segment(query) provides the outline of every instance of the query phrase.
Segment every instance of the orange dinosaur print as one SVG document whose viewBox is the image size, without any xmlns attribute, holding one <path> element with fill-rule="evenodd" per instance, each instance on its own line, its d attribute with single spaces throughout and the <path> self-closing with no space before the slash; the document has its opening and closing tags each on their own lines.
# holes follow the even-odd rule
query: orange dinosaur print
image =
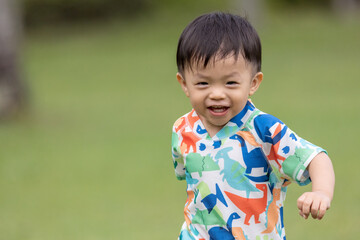
<svg viewBox="0 0 360 240">
<path fill-rule="evenodd" d="M 281 186 L 283 187 L 287 187 L 290 183 L 291 185 L 291 179 L 283 177 L 285 178 L 282 179 L 286 179 L 290 181 L 283 182 L 285 183 Z"/>
<path fill-rule="evenodd" d="M 246 225 L 250 225 L 249 221 L 252 216 L 254 216 L 255 224 L 260 223 L 259 219 L 259 215 L 264 212 L 265 212 L 267 204 L 267 185 L 265 184 L 256 184 L 256 188 L 262 191 L 263 193 L 263 197 L 261 198 L 245 198 L 229 192 L 225 191 L 224 190 L 225 193 L 229 198 L 240 210 L 246 214 L 245 220 L 244 223 Z"/>
<path fill-rule="evenodd" d="M 242 138 L 253 146 L 257 146 L 256 147 L 260 146 L 260 144 L 256 142 L 255 138 L 252 134 L 251 132 L 247 131 L 238 131 L 236 134 L 242 137 Z"/>
<path fill-rule="evenodd" d="M 179 118 L 175 123 L 173 127 L 171 147 L 174 168 L 177 179 L 186 181 L 187 198 L 182 213 L 185 219 L 180 232 L 179 239 L 194 239 L 198 240 L 221 239 L 243 240 L 252 239 L 285 239 L 285 230 L 282 217 L 283 211 L 283 203 L 286 193 L 286 186 L 294 181 L 305 184 L 310 180 L 308 174 L 303 173 L 307 166 L 308 158 L 324 150 L 301 138 L 277 118 L 261 111 L 248 102 L 240 113 L 233 117 L 230 124 L 225 124 L 220 133 L 211 139 L 194 109 Z"/>
<path fill-rule="evenodd" d="M 175 129 L 175 132 L 179 132 L 179 130 L 184 128 L 186 124 L 185 118 L 183 117 L 182 117 L 176 121 L 174 125 Z"/>
<path fill-rule="evenodd" d="M 274 188 L 273 191 L 273 199 L 268 208 L 267 228 L 267 229 L 262 232 L 262 234 L 266 233 L 270 233 L 274 230 L 278 220 L 279 216 L 279 206 L 277 206 L 276 202 L 281 199 L 280 198 L 281 188 Z"/>
<path fill-rule="evenodd" d="M 276 144 L 271 147 L 269 155 L 267 155 L 268 160 L 272 160 L 276 162 L 279 168 L 280 170 L 281 168 L 281 163 L 280 165 L 279 160 L 284 161 L 286 158 L 279 155 L 278 153 L 280 145 L 280 141 L 279 140 Z M 272 137 L 276 136 L 281 130 L 281 125 L 279 124 L 274 133 Z"/>
<path fill-rule="evenodd" d="M 186 223 L 189 229 L 191 222 L 191 221 L 189 217 L 190 214 L 189 205 L 193 200 L 194 198 L 194 192 L 192 191 L 187 191 L 187 196 L 188 194 L 187 200 L 185 204 L 184 213 Z"/>
<path fill-rule="evenodd" d="M 192 116 L 195 111 L 194 109 L 187 115 L 187 119 L 189 124 L 191 128 L 195 128 L 194 127 L 195 122 L 199 120 L 199 117 L 197 115 L 194 117 Z"/>
<path fill-rule="evenodd" d="M 192 115 L 195 111 L 196 110 L 192 110 L 186 117 L 182 117 L 176 121 L 174 125 L 175 127 L 175 131 L 181 135 L 182 137 L 182 141 L 180 145 L 180 149 L 182 154 L 187 153 L 189 153 L 191 147 L 193 148 L 193 152 L 196 152 L 196 142 L 200 140 L 200 136 L 199 138 L 193 131 L 186 132 L 185 129 L 185 125 L 190 125 L 192 129 L 194 126 L 195 122 L 199 120 L 198 116 L 193 117 Z"/>
<path fill-rule="evenodd" d="M 196 152 L 196 142 L 200 140 L 200 138 L 191 131 L 192 132 L 185 132 L 185 131 L 181 133 L 183 139 L 180 145 L 180 149 L 182 154 L 187 153 L 189 153 L 190 149 L 191 145 L 193 149 L 192 152 Z"/>
<path fill-rule="evenodd" d="M 232 234 L 236 240 L 246 240 L 246 239 L 244 235 L 243 231 L 241 227 L 233 227 L 232 230 Z"/>
<path fill-rule="evenodd" d="M 182 154 L 186 152 L 188 148 L 187 144 L 183 143 L 182 145 L 181 143 L 180 150 Z"/>
</svg>

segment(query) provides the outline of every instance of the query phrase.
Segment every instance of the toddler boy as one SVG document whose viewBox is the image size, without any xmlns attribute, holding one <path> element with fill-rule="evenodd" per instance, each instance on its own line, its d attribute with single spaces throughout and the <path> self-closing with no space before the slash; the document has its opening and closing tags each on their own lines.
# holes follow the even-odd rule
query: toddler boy
<svg viewBox="0 0 360 240">
<path fill-rule="evenodd" d="M 283 216 L 283 207 L 287 186 L 292 180 L 303 186 L 312 180 L 312 191 L 302 194 L 298 200 L 299 214 L 305 218 L 311 214 L 313 218 L 322 219 L 332 200 L 335 180 L 332 164 L 324 150 L 299 137 L 278 119 L 257 109 L 249 99 L 256 91 L 263 80 L 261 69 L 261 45 L 258 35 L 251 25 L 242 17 L 225 13 L 211 13 L 200 16 L 186 27 L 180 37 L 177 52 L 177 64 L 178 68 L 177 79 L 186 95 L 190 100 L 193 110 L 178 119 L 173 126 L 172 141 L 172 153 L 176 176 L 181 180 L 186 179 L 188 197 L 184 208 L 185 221 L 178 239 L 185 240 L 216 239 L 220 240 L 233 239 L 285 239 Z"/>
</svg>

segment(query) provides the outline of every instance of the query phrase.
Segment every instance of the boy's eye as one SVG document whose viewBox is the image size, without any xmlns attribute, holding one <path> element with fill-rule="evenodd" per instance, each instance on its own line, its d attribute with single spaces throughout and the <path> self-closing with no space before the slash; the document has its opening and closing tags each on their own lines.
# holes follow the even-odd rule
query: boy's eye
<svg viewBox="0 0 360 240">
<path fill-rule="evenodd" d="M 234 85 L 238 83 L 235 81 L 230 81 L 226 83 L 228 84 L 226 85 Z"/>
<path fill-rule="evenodd" d="M 206 82 L 199 82 L 195 84 L 199 86 L 205 86 L 209 84 Z"/>
</svg>

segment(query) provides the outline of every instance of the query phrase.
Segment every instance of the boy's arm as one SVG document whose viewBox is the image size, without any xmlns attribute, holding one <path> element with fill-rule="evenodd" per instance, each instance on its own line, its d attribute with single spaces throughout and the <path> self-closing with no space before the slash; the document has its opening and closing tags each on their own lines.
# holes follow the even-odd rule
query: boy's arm
<svg viewBox="0 0 360 240">
<path fill-rule="evenodd" d="M 311 161 L 308 167 L 309 174 L 312 181 L 312 192 L 307 192 L 303 194 L 298 198 L 297 205 L 299 210 L 299 214 L 307 220 L 308 217 L 310 213 L 314 219 L 322 219 L 325 214 L 326 210 L 330 208 L 330 204 L 333 197 L 334 188 L 335 184 L 335 176 L 333 168 L 332 163 L 328 155 L 323 152 L 321 152 Z"/>
</svg>

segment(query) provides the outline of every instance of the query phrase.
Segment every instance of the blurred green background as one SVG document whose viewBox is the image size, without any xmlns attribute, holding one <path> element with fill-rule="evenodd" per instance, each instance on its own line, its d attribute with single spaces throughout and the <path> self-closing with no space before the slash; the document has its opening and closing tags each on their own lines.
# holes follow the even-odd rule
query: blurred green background
<svg viewBox="0 0 360 240">
<path fill-rule="evenodd" d="M 25 28 L 20 49 L 24 80 L 27 86 L 27 108 L 25 113 L 0 121 L 0 239 L 12 240 L 109 239 L 176 239 L 183 221 L 183 208 L 186 198 L 186 184 L 175 179 L 170 149 L 171 127 L 177 118 L 190 110 L 190 105 L 177 83 L 175 59 L 177 40 L 184 27 L 198 15 L 210 11 L 221 10 L 246 14 L 253 20 L 262 41 L 264 82 L 253 99 L 257 107 L 280 118 L 301 136 L 327 149 L 335 167 L 336 177 L 336 192 L 331 208 L 322 221 L 304 220 L 298 214 L 296 200 L 303 191 L 308 191 L 310 187 L 299 187 L 294 184 L 290 185 L 285 206 L 285 223 L 288 239 L 358 239 L 360 232 L 358 221 L 360 214 L 360 190 L 355 178 L 360 167 L 355 151 L 359 144 L 360 98 L 360 15 L 358 11 L 338 11 L 324 0 L 316 6 L 305 1 L 282 1 L 247 11 L 245 6 L 233 2 L 200 1 L 194 4 L 190 1 L 168 2 L 159 0 L 154 3 L 144 1 L 141 8 L 121 11 L 117 14 L 116 8 L 103 14 L 71 14 L 79 17 L 69 18 L 67 14 L 52 18 L 48 16 L 29 17 L 35 10 L 25 6 Z"/>
</svg>

